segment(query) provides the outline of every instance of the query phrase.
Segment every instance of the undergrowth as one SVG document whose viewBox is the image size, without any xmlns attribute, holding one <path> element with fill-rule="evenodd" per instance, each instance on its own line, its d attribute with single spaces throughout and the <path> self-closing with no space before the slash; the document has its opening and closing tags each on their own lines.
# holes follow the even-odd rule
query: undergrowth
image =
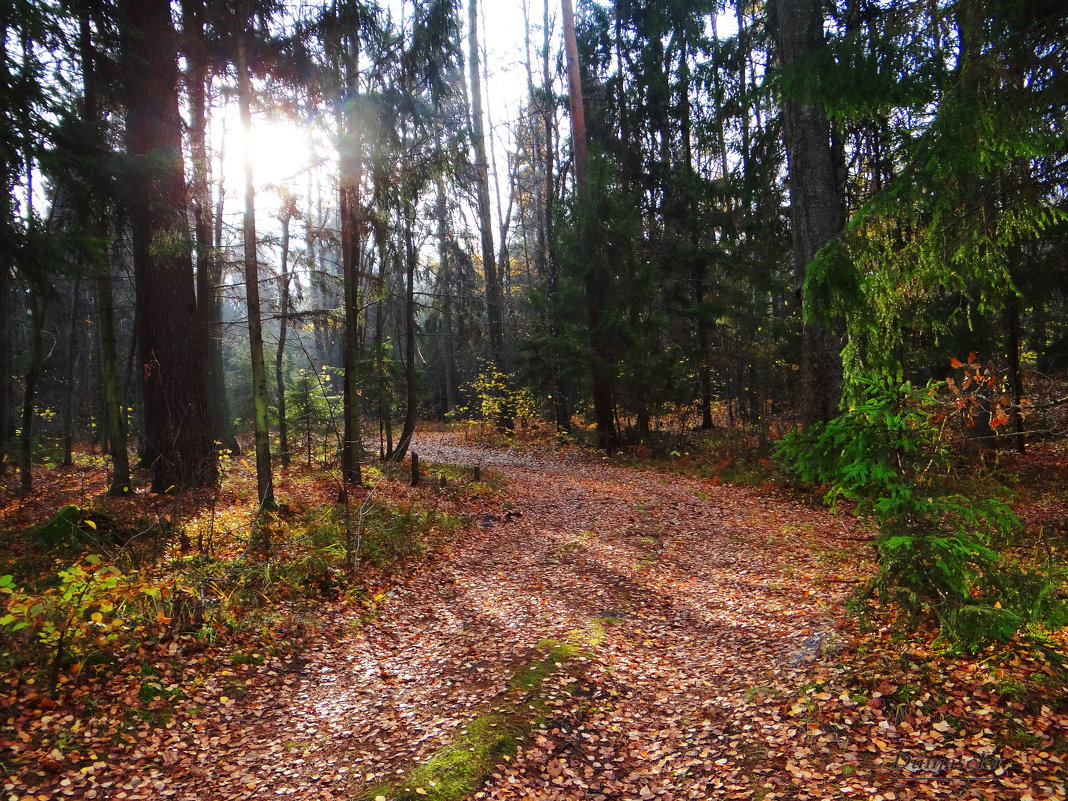
<svg viewBox="0 0 1068 801">
<path fill-rule="evenodd" d="M 271 632 L 292 619 L 294 610 L 324 598 L 367 595 L 367 585 L 421 557 L 434 542 L 451 537 L 464 526 L 460 519 L 410 501 L 394 501 L 370 491 L 361 503 L 311 505 L 298 515 L 284 506 L 237 531 L 202 535 L 200 514 L 184 521 L 172 517 L 116 523 L 103 511 L 68 504 L 38 526 L 8 535 L 0 576 L 0 670 L 38 676 L 51 695 L 86 678 L 86 674 L 104 672 L 142 644 L 180 639 L 212 644 L 248 637 L 272 640 Z M 222 514 L 213 517 L 218 528 Z"/>
<path fill-rule="evenodd" d="M 1019 562 L 997 547 L 1011 540 L 1022 524 L 996 485 L 960 476 L 947 433 L 947 413 L 938 396 L 939 385 L 916 387 L 873 378 L 861 380 L 861 397 L 845 414 L 784 438 L 777 453 L 785 467 L 811 485 L 825 487 L 824 501 L 832 506 L 841 500 L 855 502 L 857 512 L 874 520 L 881 531 L 875 543 L 879 558 L 878 572 L 853 596 L 852 609 L 863 612 L 870 597 L 897 611 L 907 628 L 914 629 L 929 618 L 937 622 L 943 640 L 957 648 L 974 653 L 992 642 L 1005 642 L 1023 629 L 1041 635 L 1042 629 L 1056 629 L 1068 623 L 1068 606 L 1062 597 L 1068 570 L 1054 559 L 1042 564 Z"/>
</svg>

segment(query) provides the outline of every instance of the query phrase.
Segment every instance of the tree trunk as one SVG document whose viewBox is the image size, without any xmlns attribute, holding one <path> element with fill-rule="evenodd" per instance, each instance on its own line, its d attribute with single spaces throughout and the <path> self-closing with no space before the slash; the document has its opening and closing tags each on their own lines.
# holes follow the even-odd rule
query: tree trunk
<svg viewBox="0 0 1068 801">
<path fill-rule="evenodd" d="M 439 177 L 437 184 L 437 194 L 436 203 L 439 268 L 438 285 L 441 289 L 442 318 L 444 327 L 445 347 L 445 363 L 444 367 L 445 383 L 445 413 L 447 414 L 458 406 L 458 395 L 456 381 L 455 350 L 452 307 L 453 303 L 452 290 L 452 279 L 448 251 L 449 231 L 444 179 Z"/>
<path fill-rule="evenodd" d="M 803 284 L 808 266 L 820 248 L 840 232 L 844 221 L 842 194 L 837 176 L 830 124 L 823 108 L 787 98 L 783 104 L 784 138 L 788 158 L 795 283 L 795 294 L 800 305 Z M 821 322 L 806 320 L 803 324 L 801 366 L 801 418 L 805 425 L 831 419 L 837 415 L 842 383 L 841 343 L 838 335 Z M 776 31 L 782 70 L 787 70 L 824 46 L 822 6 L 818 0 L 775 0 Z"/>
<path fill-rule="evenodd" d="M 607 289 L 607 279 L 599 265 L 599 259 L 589 258 L 589 227 L 593 224 L 589 207 L 591 202 L 587 166 L 587 149 L 582 87 L 573 9 L 571 0 L 562 0 L 563 20 L 571 115 L 575 176 L 578 199 L 578 214 L 580 250 L 586 256 L 585 286 L 589 332 L 592 355 L 591 375 L 592 395 L 598 447 L 611 451 L 619 445 L 613 410 L 614 405 L 611 381 L 610 344 L 601 325 Z"/>
<path fill-rule="evenodd" d="M 8 225 L 10 206 L 10 198 L 6 191 L 6 171 L 1 167 L 0 179 L 4 180 L 4 187 L 0 187 L 3 196 L 0 200 L 0 263 L 0 476 L 5 475 L 7 468 L 6 442 L 13 432 L 11 414 L 11 398 L 10 377 L 12 370 L 11 360 L 10 301 L 11 252 L 6 242 L 10 230 Z"/>
<path fill-rule="evenodd" d="M 279 431 L 279 449 L 282 468 L 288 468 L 290 462 L 284 376 L 284 354 L 289 324 L 290 290 L 290 277 L 288 269 L 288 261 L 290 238 L 290 223 L 295 211 L 292 198 L 286 197 L 286 205 L 281 215 L 282 233 L 280 268 L 280 311 L 278 343 L 275 360 L 275 375 L 277 391 L 277 400 Z"/>
<path fill-rule="evenodd" d="M 416 381 L 415 358 L 416 346 L 414 286 L 414 275 L 418 259 L 418 253 L 414 241 L 415 210 L 410 201 L 406 204 L 404 216 L 404 231 L 403 235 L 406 271 L 406 290 L 404 323 L 406 406 L 405 417 L 400 437 L 390 457 L 392 461 L 402 461 L 410 445 L 416 427 L 418 408 L 418 393 Z"/>
<path fill-rule="evenodd" d="M 62 465 L 67 466 L 73 465 L 74 409 L 74 399 L 75 369 L 78 356 L 77 341 L 77 324 L 81 290 L 81 284 L 80 277 L 75 277 L 72 294 L 68 332 L 66 368 L 66 384 L 64 388 L 63 429 L 62 445 L 63 449 L 63 456 Z"/>
<path fill-rule="evenodd" d="M 341 229 L 344 300 L 344 351 L 343 355 L 344 375 L 344 441 L 342 449 L 342 479 L 348 483 L 361 483 L 362 450 L 361 409 L 358 376 L 360 342 L 358 325 L 362 219 L 360 200 L 363 164 L 361 126 L 356 118 L 356 110 L 352 105 L 358 101 L 358 52 L 345 54 L 350 60 L 346 74 L 350 96 L 341 108 L 340 153 L 340 182 L 339 213 Z M 345 47 L 357 49 L 359 44 L 349 41 Z"/>
<path fill-rule="evenodd" d="M 28 492 L 32 490 L 32 440 L 34 416 L 34 404 L 37 383 L 41 372 L 42 354 L 42 339 L 45 304 L 42 290 L 31 283 L 29 292 L 30 310 L 29 359 L 24 381 L 20 446 L 20 486 L 23 491 Z"/>
<path fill-rule="evenodd" d="M 108 449 L 112 458 L 113 472 L 108 494 L 117 496 L 129 493 L 132 484 L 127 446 L 127 427 L 119 374 L 119 364 L 115 325 L 115 317 L 112 280 L 108 264 L 101 264 L 96 283 L 97 302 L 100 325 L 101 356 L 104 384 L 104 408 L 108 440 Z"/>
<path fill-rule="evenodd" d="M 495 367 L 501 372 L 506 372 L 502 313 L 503 303 L 494 247 L 488 177 L 488 163 L 484 130 L 478 35 L 478 21 L 477 0 L 468 0 L 469 46 L 469 56 L 472 114 L 472 141 L 475 158 L 474 169 L 480 226 L 482 262 L 485 274 L 491 357 Z"/>
<path fill-rule="evenodd" d="M 13 266 L 12 217 L 13 205 L 11 191 L 11 178 L 13 167 L 9 160 L 14 155 L 0 150 L 0 477 L 7 471 L 7 440 L 13 433 L 10 375 L 12 374 L 10 311 L 11 273 Z M 0 6 L 0 85 L 8 86 L 10 79 L 7 52 L 7 37 L 11 5 L 3 2 Z M 11 123 L 5 114 L 0 120 L 0 141 L 6 141 Z"/>
<path fill-rule="evenodd" d="M 175 36 L 167 0 L 120 0 L 119 8 L 123 23 L 123 69 L 127 98 L 126 142 L 130 160 L 128 192 L 138 310 L 137 340 L 141 365 L 147 454 L 154 470 L 153 490 L 160 493 L 181 485 L 211 486 L 217 480 L 217 462 L 209 425 L 199 337 L 197 332 L 192 260 L 185 233 L 186 192 L 182 166 L 181 120 L 178 109 Z"/>
<path fill-rule="evenodd" d="M 1011 416 L 1013 423 L 1013 437 L 1016 450 L 1020 453 L 1026 452 L 1026 440 L 1023 415 L 1021 413 L 1021 402 L 1024 395 L 1023 379 L 1020 364 L 1020 328 L 1019 299 L 1015 293 L 1010 293 L 1006 302 L 1006 316 L 1008 340 L 1009 372 L 1009 381 L 1012 392 L 1012 400 L 1013 404 Z"/>
<path fill-rule="evenodd" d="M 542 117 L 544 158 L 543 167 L 544 214 L 543 218 L 544 240 L 544 261 L 546 273 L 547 295 L 551 309 L 555 309 L 559 300 L 555 230 L 555 208 L 556 182 L 554 178 L 556 150 L 556 109 L 550 69 L 550 35 L 549 0 L 543 0 L 542 78 Z M 571 415 L 562 375 L 560 357 L 557 352 L 553 357 L 553 393 L 552 402 L 556 427 L 559 432 L 571 433 Z M 550 315 L 551 323 L 550 334 L 555 338 L 558 334 L 555 311 Z"/>
<path fill-rule="evenodd" d="M 106 442 L 102 442 L 102 448 L 112 456 L 113 469 L 109 495 L 124 495 L 130 491 L 131 480 L 127 441 L 126 419 L 120 382 L 112 277 L 107 257 L 96 259 L 91 272 L 96 276 L 95 289 L 99 331 L 100 358 L 103 377 L 103 427 Z M 93 127 L 100 121 L 100 111 L 94 49 L 89 18 L 86 14 L 80 21 L 79 39 L 84 91 L 84 119 Z M 87 229 L 92 231 L 94 237 L 102 241 L 107 237 L 107 226 L 103 211 L 96 202 L 92 202 L 88 211 Z"/>
<path fill-rule="evenodd" d="M 237 32 L 237 63 L 238 93 L 244 145 L 244 177 L 243 252 L 251 359 L 252 391 L 254 410 L 254 432 L 258 497 L 261 508 L 274 506 L 273 478 L 269 438 L 266 375 L 262 331 L 255 211 L 255 193 L 250 142 L 251 114 L 251 83 L 247 52 L 246 26 L 250 19 L 247 2 L 243 2 L 237 20 L 242 29 Z"/>
<path fill-rule="evenodd" d="M 192 206 L 196 259 L 196 288 L 198 323 L 203 349 L 203 370 L 208 396 L 208 411 L 213 440 L 235 454 L 240 452 L 233 428 L 226 391 L 222 347 L 222 316 L 218 288 L 221 281 L 221 266 L 218 254 L 218 244 L 213 245 L 213 217 L 211 208 L 210 173 L 207 151 L 207 56 L 203 38 L 204 0 L 183 0 L 182 5 L 186 60 L 188 65 L 186 82 L 191 121 L 189 137 L 192 167 Z M 222 202 L 222 179 L 220 175 L 220 206 Z"/>
<path fill-rule="evenodd" d="M 572 0 L 562 0 L 562 11 L 571 119 L 576 187 L 581 201 L 588 199 L 587 146 L 582 84 Z"/>
<path fill-rule="evenodd" d="M 375 305 L 375 336 L 374 340 L 377 395 L 380 431 L 380 445 L 379 452 L 380 460 L 388 459 L 392 451 L 392 432 L 390 387 L 385 357 L 385 325 L 387 290 L 389 282 L 388 268 L 389 260 L 387 234 L 383 225 L 376 225 L 375 230 L 375 242 L 378 255 L 379 271 L 376 282 L 377 299 Z M 382 446 L 383 434 L 386 444 Z"/>
</svg>

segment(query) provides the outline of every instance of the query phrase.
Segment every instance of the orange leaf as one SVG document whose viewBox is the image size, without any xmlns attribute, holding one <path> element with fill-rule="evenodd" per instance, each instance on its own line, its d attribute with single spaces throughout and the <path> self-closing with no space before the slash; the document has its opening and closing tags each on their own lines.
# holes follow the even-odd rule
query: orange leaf
<svg viewBox="0 0 1068 801">
<path fill-rule="evenodd" d="M 954 356 L 950 360 L 951 367 L 956 368 L 960 368 L 964 366 L 962 362 Z"/>
<path fill-rule="evenodd" d="M 977 355 L 975 351 L 970 351 L 968 357 L 968 364 L 973 365 L 977 363 Z"/>
</svg>

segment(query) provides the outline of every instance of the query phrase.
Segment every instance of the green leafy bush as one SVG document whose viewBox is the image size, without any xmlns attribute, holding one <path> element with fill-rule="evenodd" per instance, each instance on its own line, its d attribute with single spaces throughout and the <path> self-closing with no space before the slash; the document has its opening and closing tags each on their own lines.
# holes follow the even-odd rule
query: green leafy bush
<svg viewBox="0 0 1068 801">
<path fill-rule="evenodd" d="M 479 421 L 496 423 L 506 418 L 525 427 L 529 421 L 537 418 L 538 414 L 537 402 L 530 390 L 519 386 L 515 375 L 503 373 L 491 364 L 483 364 L 477 377 L 469 387 L 475 398 L 470 406 L 459 407 L 450 413 L 450 417 L 456 419 L 474 419 Z"/>
<path fill-rule="evenodd" d="M 990 545 L 1022 525 L 1007 503 L 997 498 L 968 497 L 959 491 L 952 475 L 953 458 L 943 428 L 946 420 L 937 397 L 938 384 L 918 387 L 871 376 L 860 380 L 859 402 L 839 417 L 783 438 L 776 454 L 786 468 L 808 483 L 826 487 L 825 501 L 832 505 L 843 499 L 856 502 L 858 513 L 872 518 L 880 527 L 878 572 L 854 596 L 854 609 L 873 596 L 904 613 L 911 627 L 930 614 L 938 621 L 944 638 L 972 652 L 991 641 L 1005 640 L 1028 625 L 1061 626 L 1068 620 L 1068 608 L 1058 596 L 1059 576 L 1038 574 L 1009 563 Z"/>
</svg>

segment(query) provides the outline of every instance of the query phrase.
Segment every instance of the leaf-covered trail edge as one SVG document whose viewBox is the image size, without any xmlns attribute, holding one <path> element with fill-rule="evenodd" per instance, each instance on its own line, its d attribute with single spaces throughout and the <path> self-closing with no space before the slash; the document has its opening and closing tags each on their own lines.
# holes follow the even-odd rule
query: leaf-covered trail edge
<svg viewBox="0 0 1068 801">
<path fill-rule="evenodd" d="M 1063 798 L 1064 774 L 1055 751 L 1010 754 L 1002 770 L 965 784 L 962 779 L 917 782 L 901 768 L 900 754 L 965 757 L 999 745 L 998 727 L 969 729 L 970 706 L 950 722 L 920 705 L 903 710 L 883 701 L 899 688 L 884 678 L 862 698 L 833 686 L 850 650 L 851 632 L 842 625 L 842 601 L 853 587 L 870 535 L 853 520 L 760 491 L 649 471 L 580 456 L 464 447 L 448 434 L 422 434 L 416 444 L 421 458 L 482 466 L 504 473 L 506 489 L 464 507 L 476 524 L 444 556 L 407 575 L 367 615 L 342 605 L 324 605 L 313 645 L 298 658 L 268 662 L 250 681 L 248 695 L 236 702 L 217 675 L 195 691 L 205 713 L 195 718 L 177 717 L 117 762 L 59 777 L 53 791 L 69 797 L 219 799 L 268 798 L 353 799 L 369 786 L 397 780 L 452 741 L 464 725 L 507 693 L 512 671 L 538 657 L 537 643 L 548 638 L 580 644 L 585 654 L 549 681 L 558 685 L 541 726 L 513 759 L 502 762 L 475 797 L 490 799 L 910 798 L 917 797 Z M 1068 728 L 1064 714 L 1043 706 L 1028 722 L 1035 730 Z M 930 654 L 911 654 L 929 673 Z"/>
</svg>

